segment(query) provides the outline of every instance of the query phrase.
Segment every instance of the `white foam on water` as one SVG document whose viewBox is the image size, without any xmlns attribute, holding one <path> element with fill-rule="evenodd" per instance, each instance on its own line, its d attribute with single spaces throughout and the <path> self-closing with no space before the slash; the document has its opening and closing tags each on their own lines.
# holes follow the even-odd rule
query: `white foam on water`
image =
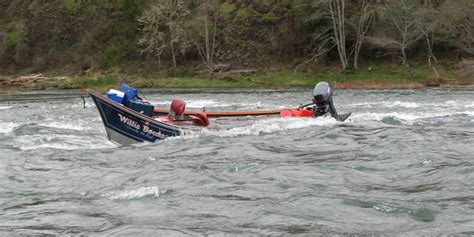
<svg viewBox="0 0 474 237">
<path fill-rule="evenodd" d="M 61 108 L 67 107 L 68 108 L 84 108 L 84 102 L 81 100 L 77 102 L 75 101 L 76 102 L 71 102 L 71 104 L 68 104 Z M 90 102 L 86 100 L 85 107 L 87 108 L 91 108 L 89 107 L 95 106 L 93 102 Z"/>
<path fill-rule="evenodd" d="M 384 107 L 393 108 L 397 107 L 408 108 L 417 108 L 423 106 L 427 106 L 421 103 L 410 102 L 396 101 L 392 101 L 390 102 L 384 102 L 382 103 L 386 106 Z"/>
<path fill-rule="evenodd" d="M 221 137 L 232 137 L 246 135 L 258 135 L 264 133 L 273 133 L 275 132 L 314 126 L 330 126 L 340 123 L 331 117 L 325 117 L 316 119 L 310 118 L 290 118 L 278 118 L 266 119 L 258 120 L 250 125 L 221 130 L 212 130 L 204 129 L 201 134 L 213 135 Z"/>
<path fill-rule="evenodd" d="M 127 200 L 140 199 L 144 197 L 158 197 L 162 194 L 166 193 L 167 190 L 160 190 L 157 186 L 145 187 L 147 186 L 143 187 L 140 187 L 139 189 L 127 191 L 119 191 L 107 193 L 103 195 L 102 196 L 112 200 Z"/>
<path fill-rule="evenodd" d="M 18 148 L 22 150 L 33 150 L 43 148 L 48 148 L 64 150 L 74 150 L 88 148 L 97 149 L 104 148 L 108 148 L 117 147 L 113 143 L 107 140 L 101 140 L 88 137 L 83 137 L 72 135 L 66 135 L 51 134 L 47 135 L 28 135 L 16 137 L 13 139 L 11 145 Z"/>
<path fill-rule="evenodd" d="M 462 112 L 458 112 L 455 114 L 462 114 L 470 116 L 474 116 L 474 111 L 464 111 Z"/>
<path fill-rule="evenodd" d="M 474 102 L 471 102 L 464 105 L 466 108 L 474 108 Z"/>
<path fill-rule="evenodd" d="M 428 113 L 404 113 L 392 112 L 390 113 L 366 113 L 354 114 L 351 116 L 354 120 L 355 121 L 381 121 L 385 118 L 390 117 L 392 117 L 410 124 L 416 120 L 423 119 L 447 116 L 454 114 L 455 113 L 450 112 Z"/>
<path fill-rule="evenodd" d="M 348 104 L 347 106 L 351 108 L 356 108 L 360 107 L 365 108 L 381 107 L 386 108 L 425 108 L 429 109 L 436 108 L 447 108 L 451 109 L 456 108 L 474 108 L 474 102 L 468 103 L 461 101 L 456 101 L 452 100 L 448 101 L 444 101 L 439 103 L 432 103 L 434 102 L 426 103 L 422 103 L 416 102 L 395 100 L 393 101 L 366 102 L 360 103 Z"/>
<path fill-rule="evenodd" d="M 421 163 L 424 165 L 428 165 L 432 163 L 432 160 L 426 160 Z"/>
<path fill-rule="evenodd" d="M 12 108 L 12 106 L 0 106 L 0 110 L 4 110 Z"/>
<path fill-rule="evenodd" d="M 371 108 L 375 105 L 379 105 L 383 102 L 364 102 L 362 103 L 357 103 L 351 104 L 347 104 L 347 107 L 352 107 L 350 108 L 356 107 L 354 108 L 360 107 L 367 108 Z"/>
<path fill-rule="evenodd" d="M 397 101 L 388 101 L 370 102 L 356 103 L 352 104 L 348 104 L 347 106 L 353 108 L 353 107 L 358 108 L 356 107 L 369 108 L 377 107 L 394 108 L 399 108 L 397 107 L 404 108 L 416 108 L 426 106 L 425 104 L 412 102 L 405 101 L 401 101 L 395 100 Z"/>
<path fill-rule="evenodd" d="M 7 133 L 11 132 L 14 128 L 20 125 L 19 123 L 9 122 L 0 122 L 0 133 Z"/>
<path fill-rule="evenodd" d="M 321 126 L 333 126 L 341 123 L 329 116 L 328 116 L 315 119 L 307 117 L 275 118 L 269 118 L 257 120 L 249 124 L 238 126 L 239 121 L 233 122 L 229 121 L 230 125 L 236 125 L 229 128 L 204 128 L 198 131 L 187 131 L 185 135 L 174 137 L 170 137 L 165 140 L 193 139 L 198 138 L 203 135 L 207 136 L 230 137 L 244 136 L 265 134 L 307 127 Z M 350 118 L 343 123 L 351 123 Z"/>
<path fill-rule="evenodd" d="M 48 148 L 62 150 L 75 150 L 79 148 L 79 147 L 73 145 L 65 144 L 58 144 L 52 143 L 50 144 L 41 144 L 39 145 L 25 144 L 21 146 L 20 145 L 20 149 L 24 151 L 29 150 L 33 150 L 43 148 Z"/>
<path fill-rule="evenodd" d="M 370 112 L 368 113 L 360 113 L 354 114 L 350 117 L 356 121 L 381 121 L 385 118 L 388 117 L 392 117 L 403 120 L 412 121 L 413 121 L 422 117 L 414 114 L 402 113 L 393 112 L 389 113 L 374 113 Z"/>
<path fill-rule="evenodd" d="M 202 99 L 198 100 L 185 100 L 186 102 L 186 107 L 189 108 L 210 108 L 229 107 L 248 108 L 246 109 L 255 108 L 264 108 L 271 107 L 268 105 L 264 105 L 259 101 L 252 103 L 228 103 L 220 101 L 216 101 L 211 99 Z M 158 104 L 166 107 L 170 107 L 171 101 L 151 101 L 152 104 Z"/>
<path fill-rule="evenodd" d="M 40 123 L 39 125 L 52 128 L 68 129 L 71 130 L 77 130 L 79 131 L 86 130 L 86 128 L 77 124 L 72 124 L 60 122 L 50 122 L 48 123 Z"/>
<path fill-rule="evenodd" d="M 204 107 L 225 107 L 232 106 L 232 104 L 228 103 L 218 102 L 211 99 L 205 99 L 201 100 L 191 100 L 187 101 L 187 107 L 201 108 Z"/>
</svg>

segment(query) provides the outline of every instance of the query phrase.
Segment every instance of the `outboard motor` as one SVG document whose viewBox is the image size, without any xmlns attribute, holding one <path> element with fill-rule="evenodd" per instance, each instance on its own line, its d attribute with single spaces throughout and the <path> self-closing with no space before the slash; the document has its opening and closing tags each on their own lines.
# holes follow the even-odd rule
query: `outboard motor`
<svg viewBox="0 0 474 237">
<path fill-rule="evenodd" d="M 349 117 L 351 113 L 342 114 L 340 115 L 337 113 L 332 100 L 332 89 L 327 82 L 319 82 L 315 87 L 313 93 L 313 101 L 315 105 L 313 112 L 313 117 L 318 117 L 328 113 L 338 121 L 344 121 Z"/>
</svg>

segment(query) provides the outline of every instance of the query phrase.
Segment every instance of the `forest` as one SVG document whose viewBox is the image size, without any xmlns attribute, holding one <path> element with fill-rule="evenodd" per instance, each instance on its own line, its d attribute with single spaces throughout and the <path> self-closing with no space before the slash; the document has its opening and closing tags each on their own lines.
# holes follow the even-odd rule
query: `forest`
<svg viewBox="0 0 474 237">
<path fill-rule="evenodd" d="M 136 1 L 132 0 L 100 1 L 73 0 L 47 1 L 0 0 L 0 75 L 12 75 L 38 73 L 66 76 L 100 74 L 152 75 L 156 77 L 194 77 L 202 75 L 209 76 L 236 72 L 238 76 L 263 72 L 288 72 L 309 75 L 320 73 L 350 74 L 377 69 L 386 75 L 391 67 L 408 80 L 415 80 L 422 70 L 421 77 L 448 81 L 453 78 L 458 81 L 470 82 L 474 76 L 472 57 L 474 53 L 474 0 L 229 0 L 158 0 Z"/>
</svg>

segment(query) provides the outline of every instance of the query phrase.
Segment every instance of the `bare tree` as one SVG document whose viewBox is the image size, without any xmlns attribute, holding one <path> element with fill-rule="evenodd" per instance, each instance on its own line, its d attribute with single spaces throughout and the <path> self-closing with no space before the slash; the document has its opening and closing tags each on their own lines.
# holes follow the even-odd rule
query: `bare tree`
<svg viewBox="0 0 474 237">
<path fill-rule="evenodd" d="M 438 31 L 444 35 L 445 35 L 447 41 L 456 46 L 462 51 L 472 55 L 474 55 L 474 0 L 446 0 L 440 7 L 440 13 L 438 19 L 442 28 Z"/>
<path fill-rule="evenodd" d="M 144 51 L 148 53 L 153 53 L 158 57 L 158 61 L 161 67 L 161 55 L 165 49 L 169 49 L 171 54 L 173 66 L 175 69 L 177 64 L 176 59 L 176 45 L 185 44 L 184 39 L 180 37 L 179 30 L 182 26 L 189 15 L 189 11 L 182 0 L 162 0 L 154 3 L 149 10 L 145 11 L 141 17 L 137 20 L 143 25 L 141 37 L 138 42 L 145 47 Z"/>
<path fill-rule="evenodd" d="M 325 33 L 320 34 L 320 42 L 317 47 L 315 47 L 310 55 L 310 59 L 307 60 L 299 64 L 294 68 L 294 72 L 295 72 L 302 66 L 310 62 L 317 62 L 320 56 L 326 53 L 336 46 L 336 44 L 332 44 L 332 46 L 328 46 L 330 43 L 332 37 L 328 36 L 328 31 L 324 32 Z"/>
<path fill-rule="evenodd" d="M 210 4 L 208 0 L 204 0 L 195 10 L 193 20 L 188 22 L 187 23 L 187 27 L 183 28 L 183 34 L 187 35 L 188 40 L 195 46 L 198 53 L 201 59 L 207 68 L 210 72 L 214 70 L 215 63 L 214 58 L 216 46 L 217 28 L 217 14 L 214 8 L 217 4 Z"/>
<path fill-rule="evenodd" d="M 400 59 L 402 60 L 402 64 L 405 65 L 410 74 L 411 79 L 414 78 L 411 66 L 407 61 L 407 49 L 411 47 L 420 39 L 421 35 L 420 31 L 416 26 L 417 21 L 416 6 L 413 0 L 398 0 L 396 1 L 390 1 L 386 6 L 385 11 L 385 15 L 388 20 L 391 24 L 395 30 L 396 34 L 392 35 L 392 39 L 396 46 L 397 46 L 401 53 Z"/>
<path fill-rule="evenodd" d="M 203 9 L 202 17 L 204 25 L 204 47 L 198 42 L 200 41 L 195 41 L 196 46 L 203 61 L 206 65 L 210 71 L 214 69 L 214 61 L 213 59 L 215 50 L 216 40 L 217 27 L 216 14 L 213 10 L 211 16 L 209 16 L 209 2 L 206 0 L 202 7 Z M 209 17 L 213 20 L 209 23 Z"/>
<path fill-rule="evenodd" d="M 346 34 L 345 17 L 346 19 L 345 12 L 345 0 L 328 0 L 327 2 L 329 9 L 329 13 L 331 17 L 332 21 L 333 31 L 333 35 L 335 39 L 335 43 L 337 47 L 338 53 L 342 68 L 344 71 L 348 66 L 348 59 L 346 47 Z"/>
<path fill-rule="evenodd" d="M 434 34 L 438 29 L 438 22 L 436 19 L 437 15 L 437 11 L 433 7 L 430 1 L 425 1 L 425 4 L 417 11 L 416 24 L 417 27 L 421 33 L 423 38 L 425 39 L 429 66 L 431 67 L 435 74 L 436 78 L 440 79 L 440 75 L 437 69 L 437 59 L 433 53 L 434 39 Z"/>
<path fill-rule="evenodd" d="M 374 21 L 375 17 L 374 2 L 371 0 L 360 0 L 359 3 L 359 7 L 355 15 L 357 19 L 357 24 L 355 27 L 356 29 L 354 51 L 354 68 L 358 70 L 359 64 L 359 57 L 361 49 L 367 33 L 371 25 Z"/>
<path fill-rule="evenodd" d="M 312 58 L 304 63 L 305 63 L 324 53 L 328 50 L 327 44 L 331 42 L 335 45 L 328 48 L 330 49 L 335 46 L 337 48 L 338 54 L 342 69 L 345 70 L 350 66 L 350 58 L 353 53 L 353 64 L 354 68 L 358 69 L 360 52 L 367 33 L 374 20 L 375 13 L 373 0 L 362 0 L 348 6 L 348 2 L 345 0 L 316 0 L 314 5 L 317 10 L 315 14 L 318 18 L 323 18 L 327 17 L 330 21 L 331 27 L 319 35 L 318 39 L 321 43 L 316 47 L 316 51 L 312 53 Z M 346 8 L 353 10 L 348 12 L 347 13 Z M 347 43 L 351 41 L 355 43 Z"/>
</svg>

